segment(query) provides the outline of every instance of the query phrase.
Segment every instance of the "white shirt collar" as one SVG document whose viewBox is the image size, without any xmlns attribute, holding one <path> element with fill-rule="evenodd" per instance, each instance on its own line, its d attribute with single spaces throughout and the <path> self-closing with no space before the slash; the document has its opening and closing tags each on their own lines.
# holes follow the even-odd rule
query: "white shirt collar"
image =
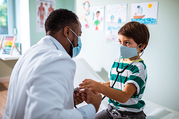
<svg viewBox="0 0 179 119">
<path fill-rule="evenodd" d="M 53 37 L 49 35 L 48 35 L 43 38 L 47 38 L 51 40 L 57 49 L 57 50 L 61 50 L 67 53 L 63 46 Z"/>
</svg>

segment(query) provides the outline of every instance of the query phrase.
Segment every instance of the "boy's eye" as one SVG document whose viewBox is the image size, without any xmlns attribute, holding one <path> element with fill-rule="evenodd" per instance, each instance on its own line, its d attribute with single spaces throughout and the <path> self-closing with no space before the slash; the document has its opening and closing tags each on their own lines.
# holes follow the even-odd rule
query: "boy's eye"
<svg viewBox="0 0 179 119">
<path fill-rule="evenodd" d="M 126 41 L 126 45 L 131 43 L 127 42 Z"/>
</svg>

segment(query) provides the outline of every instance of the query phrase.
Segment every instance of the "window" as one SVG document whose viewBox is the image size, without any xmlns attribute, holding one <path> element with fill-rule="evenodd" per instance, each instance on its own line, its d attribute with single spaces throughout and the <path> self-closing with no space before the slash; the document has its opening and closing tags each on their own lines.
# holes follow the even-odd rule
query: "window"
<svg viewBox="0 0 179 119">
<path fill-rule="evenodd" d="M 14 0 L 0 0 L 0 35 L 14 35 L 13 31 L 15 30 L 13 30 L 15 27 L 15 20 L 16 22 L 15 17 L 15 9 L 14 9 L 15 7 Z"/>
<path fill-rule="evenodd" d="M 7 0 L 0 0 L 0 34 L 8 34 L 8 20 L 7 7 Z"/>
</svg>

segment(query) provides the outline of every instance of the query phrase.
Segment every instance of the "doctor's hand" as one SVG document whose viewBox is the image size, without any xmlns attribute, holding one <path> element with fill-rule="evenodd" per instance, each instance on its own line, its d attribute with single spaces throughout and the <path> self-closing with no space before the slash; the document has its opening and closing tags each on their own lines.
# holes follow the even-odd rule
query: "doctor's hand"
<svg viewBox="0 0 179 119">
<path fill-rule="evenodd" d="M 77 105 L 83 102 L 83 101 L 82 97 L 80 93 L 74 93 L 73 97 L 74 96 L 75 105 Z"/>
<path fill-rule="evenodd" d="M 101 88 L 103 84 L 101 82 L 97 82 L 91 79 L 85 79 L 84 82 L 83 80 L 81 84 L 79 84 L 79 89 L 83 89 L 87 88 L 95 93 L 97 93 L 95 92 L 101 93 Z"/>
<path fill-rule="evenodd" d="M 97 112 L 101 103 L 102 99 L 102 98 L 101 94 L 97 93 L 93 93 L 93 92 L 87 89 L 86 89 L 82 91 L 81 90 L 81 95 L 83 100 L 88 104 L 93 104 L 96 110 L 96 112 Z"/>
</svg>

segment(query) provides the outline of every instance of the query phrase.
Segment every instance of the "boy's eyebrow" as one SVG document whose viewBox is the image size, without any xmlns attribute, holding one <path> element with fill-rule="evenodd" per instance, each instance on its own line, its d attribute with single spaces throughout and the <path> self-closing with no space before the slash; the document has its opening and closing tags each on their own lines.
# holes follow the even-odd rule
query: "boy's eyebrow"
<svg viewBox="0 0 179 119">
<path fill-rule="evenodd" d="M 128 39 L 124 39 L 125 43 L 127 41 L 131 41 Z M 120 40 L 119 37 L 118 40 Z"/>
</svg>

